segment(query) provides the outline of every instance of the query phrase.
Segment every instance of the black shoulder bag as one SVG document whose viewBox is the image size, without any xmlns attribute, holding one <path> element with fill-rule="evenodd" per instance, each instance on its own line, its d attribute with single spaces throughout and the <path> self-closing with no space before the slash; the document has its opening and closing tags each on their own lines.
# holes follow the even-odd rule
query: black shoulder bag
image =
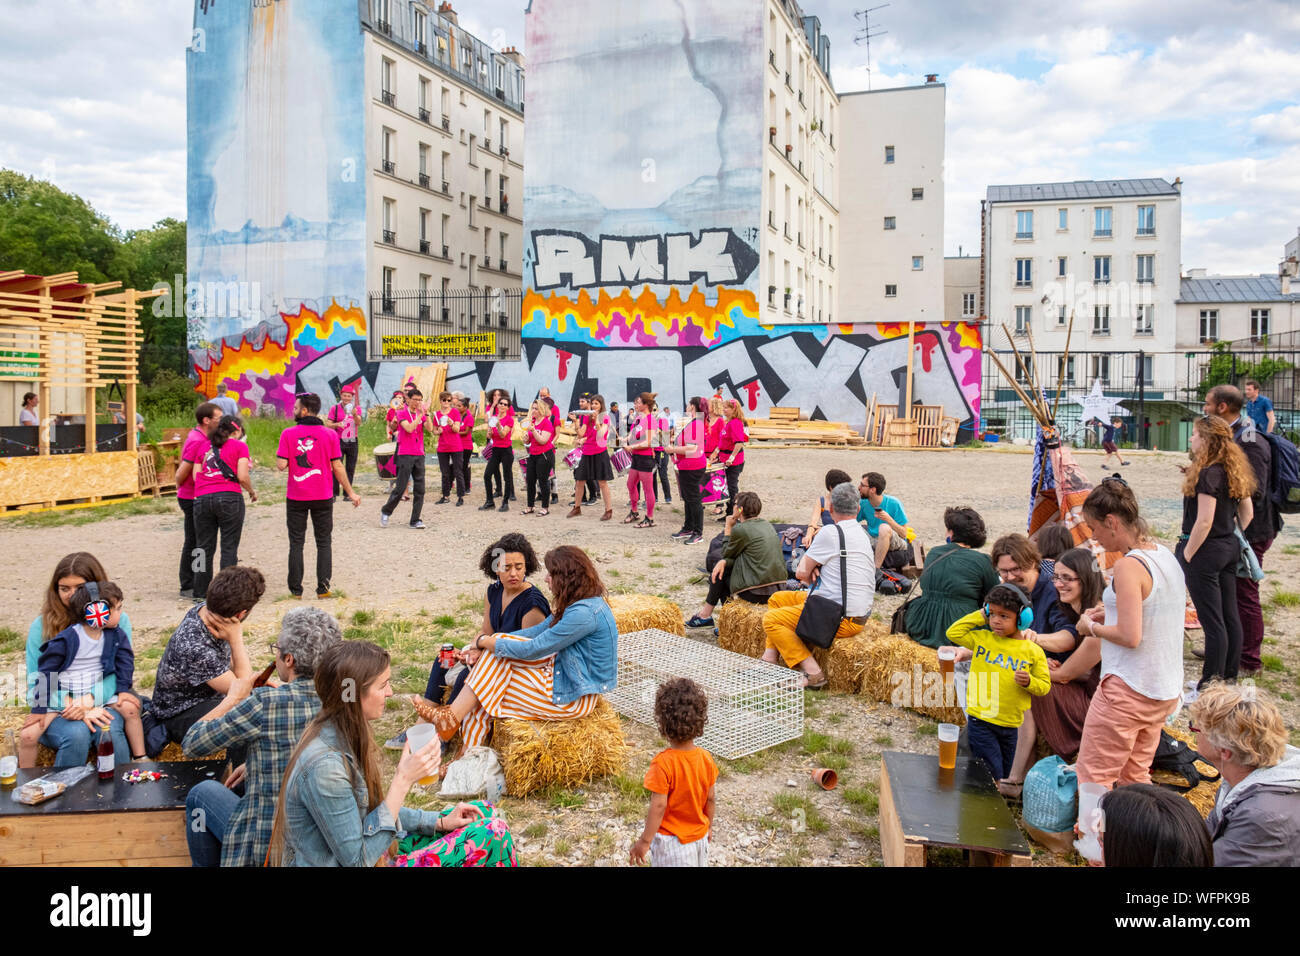
<svg viewBox="0 0 1300 956">
<path fill-rule="evenodd" d="M 847 553 L 844 532 L 837 522 L 835 526 L 839 539 L 840 572 L 841 578 L 841 601 L 838 605 L 831 599 L 815 592 L 811 593 L 805 600 L 796 629 L 796 636 L 806 644 L 825 649 L 831 646 L 847 609 Z"/>
</svg>

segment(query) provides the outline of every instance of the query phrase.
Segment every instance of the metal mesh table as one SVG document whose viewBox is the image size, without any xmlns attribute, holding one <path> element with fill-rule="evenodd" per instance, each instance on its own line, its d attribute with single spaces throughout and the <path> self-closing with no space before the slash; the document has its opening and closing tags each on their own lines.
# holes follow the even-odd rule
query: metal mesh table
<svg viewBox="0 0 1300 956">
<path fill-rule="evenodd" d="M 646 629 L 618 635 L 618 686 L 605 696 L 621 715 L 653 727 L 655 693 L 662 682 L 675 677 L 688 677 L 704 688 L 709 700 L 708 723 L 697 744 L 723 759 L 735 759 L 802 736 L 804 696 L 798 672 L 657 629 Z"/>
</svg>

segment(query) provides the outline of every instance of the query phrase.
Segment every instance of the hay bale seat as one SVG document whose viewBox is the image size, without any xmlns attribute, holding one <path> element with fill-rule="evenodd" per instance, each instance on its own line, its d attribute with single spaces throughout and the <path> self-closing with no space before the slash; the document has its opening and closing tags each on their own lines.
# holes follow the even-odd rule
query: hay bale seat
<svg viewBox="0 0 1300 956">
<path fill-rule="evenodd" d="M 21 729 L 29 713 L 26 708 L 16 707 L 0 707 L 0 735 L 9 730 L 13 731 L 16 743 Z M 173 762 L 216 759 L 224 759 L 227 755 L 224 749 L 210 755 L 201 757 L 185 755 L 178 744 L 169 742 L 156 760 L 160 762 Z M 36 767 L 53 767 L 56 751 L 42 744 L 38 745 Z"/>
<path fill-rule="evenodd" d="M 860 634 L 835 640 L 829 649 L 811 648 L 813 656 L 828 679 L 831 690 L 843 693 L 862 693 L 862 677 L 868 665 L 868 648 L 872 641 L 887 634 L 888 626 L 884 620 L 873 617 L 867 620 Z M 760 657 L 764 651 L 766 641 L 762 621 L 768 606 L 737 599 L 727 601 L 714 612 L 719 632 L 718 644 L 722 649 L 752 657 Z"/>
<path fill-rule="evenodd" d="M 539 790 L 585 784 L 597 778 L 622 772 L 625 764 L 627 747 L 619 718 L 613 707 L 602 697 L 591 715 L 578 719 L 533 721 L 518 719 L 499 719 L 494 722 L 492 745 L 499 755 L 506 779 L 506 792 L 513 797 L 522 797 Z"/>
<path fill-rule="evenodd" d="M 870 642 L 866 652 L 867 660 L 862 679 L 862 692 L 880 702 L 892 704 L 897 682 L 895 675 L 905 675 L 909 688 L 916 682 L 918 672 L 922 683 L 920 691 L 936 686 L 934 681 L 940 673 L 937 651 L 915 642 L 905 635 L 892 635 L 886 634 Z M 912 705 L 905 708 L 940 722 L 962 725 L 966 724 L 965 715 L 960 706 L 942 706 L 942 702 L 928 703 L 923 699 L 918 706 L 915 690 L 912 695 Z M 928 678 L 930 674 L 936 675 L 935 679 Z"/>
<path fill-rule="evenodd" d="M 1193 806 L 1204 820 L 1214 807 L 1222 780 L 1213 780 L 1202 780 L 1194 789 L 1181 793 Z M 1157 771 L 1152 774 L 1153 782 L 1159 784 L 1163 783 L 1186 787 L 1187 781 L 1180 775 L 1163 771 Z M 1173 737 L 1185 743 L 1190 747 L 1195 747 L 1194 734 L 1166 725 L 1164 729 Z M 1195 765 L 1201 773 L 1210 774 L 1216 772 L 1214 767 L 1202 761 L 1196 761 Z"/>
<path fill-rule="evenodd" d="M 613 610 L 619 634 L 641 630 L 656 629 L 685 637 L 685 625 L 681 608 L 673 602 L 653 595 L 632 593 L 610 595 L 607 600 Z"/>
</svg>

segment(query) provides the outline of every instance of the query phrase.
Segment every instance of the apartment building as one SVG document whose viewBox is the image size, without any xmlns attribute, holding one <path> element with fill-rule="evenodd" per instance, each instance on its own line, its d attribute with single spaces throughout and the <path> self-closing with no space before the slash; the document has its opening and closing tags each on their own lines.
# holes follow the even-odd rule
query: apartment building
<svg viewBox="0 0 1300 956">
<path fill-rule="evenodd" d="M 839 94 L 845 160 L 841 177 L 841 261 L 849 264 L 840 283 L 843 322 L 933 322 L 945 319 L 944 202 L 945 87 L 931 74 L 925 85 Z"/>
<path fill-rule="evenodd" d="M 367 205 L 366 280 L 369 291 L 383 290 L 381 312 L 395 295 L 417 292 L 430 297 L 436 307 L 451 290 L 473 290 L 490 296 L 493 290 L 521 286 L 523 237 L 522 206 L 524 145 L 524 68 L 522 55 L 513 48 L 497 51 L 459 27 L 455 10 L 445 1 L 440 7 L 404 0 L 370 0 L 368 16 L 363 16 Z M 443 314 L 465 332 L 471 316 Z"/>
<path fill-rule="evenodd" d="M 1177 348 L 1191 350 L 1210 348 L 1216 342 L 1229 342 L 1238 347 L 1273 345 L 1295 346 L 1300 324 L 1300 288 L 1293 291 L 1289 276 L 1262 275 L 1248 276 L 1207 275 L 1205 269 L 1193 269 L 1182 279 L 1177 307 Z"/>
<path fill-rule="evenodd" d="M 1004 323 L 1023 349 L 1031 332 L 1038 353 L 1063 353 L 1072 314 L 1069 348 L 1074 355 L 1064 366 L 1065 385 L 1086 387 L 1099 380 L 1105 388 L 1134 392 L 1138 388 L 1172 391 L 1177 385 L 1179 366 L 1174 354 L 1178 337 L 1175 304 L 1180 294 L 1181 181 L 1137 179 L 989 186 L 982 210 L 985 272 L 981 292 L 990 326 L 990 343 L 999 350 L 1009 347 L 1001 328 Z M 1041 369 L 1053 385 L 1058 377 L 1056 368 Z"/>
<path fill-rule="evenodd" d="M 768 0 L 764 34 L 767 50 L 764 90 L 768 126 L 762 166 L 763 206 L 759 243 L 761 284 L 766 286 L 766 298 L 761 301 L 762 321 L 766 324 L 828 323 L 837 320 L 839 216 L 837 204 L 840 110 L 830 77 L 830 43 L 816 16 L 805 16 L 794 0 Z"/>
<path fill-rule="evenodd" d="M 955 257 L 946 257 L 943 261 L 943 271 L 944 321 L 975 323 L 979 318 L 980 257 L 959 255 Z"/>
</svg>

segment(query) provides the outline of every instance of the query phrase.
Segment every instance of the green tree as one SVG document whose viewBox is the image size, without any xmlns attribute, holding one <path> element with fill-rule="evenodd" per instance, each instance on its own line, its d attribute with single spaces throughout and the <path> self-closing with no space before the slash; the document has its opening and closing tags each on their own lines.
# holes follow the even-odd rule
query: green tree
<svg viewBox="0 0 1300 956">
<path fill-rule="evenodd" d="M 30 274 L 47 275 L 75 271 L 83 281 L 100 282 L 117 276 L 125 262 L 121 257 L 121 231 L 81 198 L 63 191 L 49 183 L 6 169 L 0 169 L 0 268 L 22 270 Z"/>
<path fill-rule="evenodd" d="M 125 259 L 131 266 L 129 278 L 123 277 L 124 285 L 143 290 L 152 289 L 159 281 L 171 287 L 171 295 L 147 300 L 141 311 L 141 326 L 144 342 L 140 358 L 141 379 L 152 384 L 160 371 L 167 370 L 180 375 L 188 374 L 187 343 L 187 326 L 184 311 L 184 291 L 186 260 L 186 223 L 169 218 L 160 221 L 150 228 L 128 232 L 124 243 Z"/>
<path fill-rule="evenodd" d="M 1228 343 L 1220 341 L 1213 345 L 1213 354 L 1203 367 L 1201 380 L 1198 386 L 1198 396 L 1202 402 L 1211 388 L 1220 384 L 1235 384 L 1246 379 L 1254 379 L 1265 386 L 1275 374 L 1293 367 L 1289 361 L 1266 356 L 1255 362 L 1249 362 L 1238 356 L 1235 366 L 1236 381 L 1234 381 L 1234 358 Z"/>
</svg>

